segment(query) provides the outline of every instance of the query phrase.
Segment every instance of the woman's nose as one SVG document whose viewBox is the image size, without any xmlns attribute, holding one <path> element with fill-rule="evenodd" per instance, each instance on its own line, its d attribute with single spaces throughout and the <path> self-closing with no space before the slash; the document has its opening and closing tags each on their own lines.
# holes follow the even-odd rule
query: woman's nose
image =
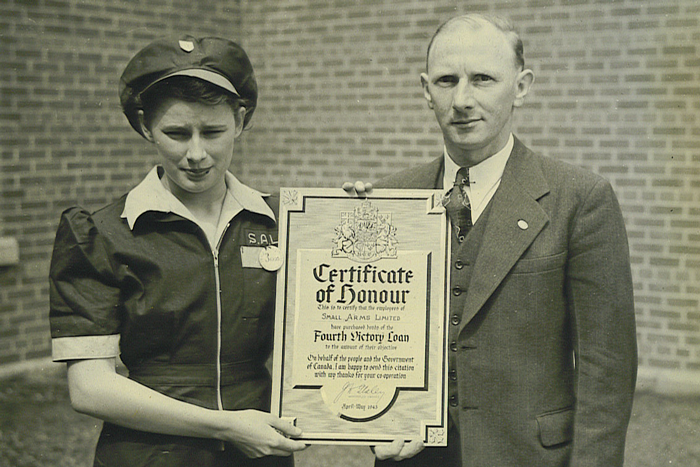
<svg viewBox="0 0 700 467">
<path fill-rule="evenodd" d="M 202 142 L 200 138 L 196 136 L 193 136 L 189 143 L 188 150 L 186 156 L 189 161 L 194 162 L 198 162 L 204 159 L 207 155 L 207 153 Z"/>
</svg>

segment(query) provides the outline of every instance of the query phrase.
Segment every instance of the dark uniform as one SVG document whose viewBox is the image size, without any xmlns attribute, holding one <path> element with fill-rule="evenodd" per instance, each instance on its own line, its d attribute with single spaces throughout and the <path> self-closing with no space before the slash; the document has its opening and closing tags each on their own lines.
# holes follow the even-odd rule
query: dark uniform
<svg viewBox="0 0 700 467">
<path fill-rule="evenodd" d="M 227 410 L 255 409 L 269 411 L 270 379 L 265 363 L 270 354 L 276 274 L 262 268 L 256 258 L 259 252 L 276 241 L 277 226 L 272 208 L 278 203 L 245 186 L 227 172 L 227 194 L 214 246 L 186 208 L 161 184 L 155 168 L 137 188 L 113 203 L 91 214 L 77 207 L 63 213 L 56 239 L 50 273 L 53 356 L 55 361 L 121 357 L 132 379 L 170 397 L 210 409 Z M 95 465 L 144 466 L 292 465 L 292 458 L 272 457 L 255 460 L 248 459 L 234 446 L 211 440 L 146 433 L 105 423 L 97 448 Z"/>
</svg>

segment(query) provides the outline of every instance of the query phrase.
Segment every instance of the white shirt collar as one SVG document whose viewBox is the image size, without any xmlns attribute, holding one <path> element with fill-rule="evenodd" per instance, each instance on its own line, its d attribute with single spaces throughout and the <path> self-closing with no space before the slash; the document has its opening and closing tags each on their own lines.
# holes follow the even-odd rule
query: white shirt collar
<svg viewBox="0 0 700 467">
<path fill-rule="evenodd" d="M 197 221 L 188 209 L 168 190 L 164 187 L 160 179 L 159 171 L 160 167 L 156 165 L 147 175 L 142 182 L 130 191 L 127 196 L 121 217 L 126 218 L 130 228 L 133 229 L 136 221 L 141 215 L 148 211 L 167 212 L 173 213 L 197 223 Z M 276 220 L 274 213 L 264 200 L 268 195 L 257 191 L 243 184 L 229 172 L 225 172 L 225 179 L 227 191 L 222 210 L 222 216 L 227 222 L 240 212 L 246 210 L 260 214 Z"/>
<path fill-rule="evenodd" d="M 483 211 L 498 187 L 507 162 L 514 146 L 514 138 L 511 132 L 507 143 L 503 149 L 476 165 L 469 168 L 469 173 L 470 185 L 466 190 L 472 206 L 472 216 L 474 223 Z M 452 188 L 457 173 L 460 168 L 452 159 L 445 148 L 444 151 L 444 167 L 443 186 L 446 191 Z"/>
</svg>

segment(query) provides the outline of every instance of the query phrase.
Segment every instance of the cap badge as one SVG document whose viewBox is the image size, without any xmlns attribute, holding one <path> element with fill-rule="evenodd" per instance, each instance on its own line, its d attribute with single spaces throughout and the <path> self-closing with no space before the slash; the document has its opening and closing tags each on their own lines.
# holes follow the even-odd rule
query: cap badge
<svg viewBox="0 0 700 467">
<path fill-rule="evenodd" d="M 194 43 L 190 41 L 180 40 L 179 43 L 180 48 L 184 51 L 189 53 L 190 52 L 194 50 Z"/>
</svg>

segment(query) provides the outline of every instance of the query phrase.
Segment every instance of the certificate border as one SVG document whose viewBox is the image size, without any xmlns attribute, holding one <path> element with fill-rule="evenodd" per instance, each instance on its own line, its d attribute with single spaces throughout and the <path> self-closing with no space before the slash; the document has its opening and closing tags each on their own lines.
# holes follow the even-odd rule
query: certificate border
<svg viewBox="0 0 700 467">
<path fill-rule="evenodd" d="M 440 203 L 443 194 L 436 190 L 402 190 L 386 189 L 374 190 L 371 195 L 352 196 L 340 189 L 306 188 L 284 188 L 280 188 L 281 202 L 295 207 L 286 208 L 280 205 L 279 224 L 280 228 L 279 245 L 283 249 L 284 265 L 284 274 L 278 277 L 275 322 L 273 360 L 273 382 L 271 411 L 274 415 L 281 416 L 284 402 L 284 392 L 285 360 L 287 349 L 287 337 L 285 331 L 285 326 L 289 317 L 289 306 L 287 281 L 289 276 L 289 258 L 290 252 L 287 247 L 289 235 L 291 213 L 306 213 L 307 200 L 316 199 L 347 199 L 408 201 L 425 200 L 427 205 L 432 204 L 426 215 L 445 212 Z M 448 292 L 449 276 L 449 260 L 445 256 L 442 285 L 444 289 L 443 294 L 442 350 L 439 366 L 442 370 L 438 377 L 441 382 L 439 415 L 436 423 L 422 422 L 420 433 L 426 446 L 445 446 L 447 437 L 447 389 L 448 337 L 449 329 L 447 319 L 450 296 Z M 302 435 L 299 439 L 309 444 L 374 445 L 393 441 L 386 437 L 353 433 L 344 433 L 329 436 L 325 433 L 321 435 L 307 436 Z M 342 415 L 338 417 L 347 421 L 361 423 L 379 418 L 392 408 L 401 391 L 429 391 L 431 324 L 426 329 L 424 383 L 423 387 L 396 387 L 392 400 L 383 411 L 370 418 L 355 419 Z M 430 314 L 441 310 L 432 310 L 431 302 L 433 291 L 430 266 L 434 267 L 434 251 L 428 254 L 428 287 L 426 291 L 427 311 L 428 315 L 426 321 L 430 324 Z M 447 221 L 443 220 L 441 230 L 442 249 L 447 257 L 451 237 L 447 228 Z M 302 388 L 319 389 L 322 386 L 310 385 Z M 434 365 L 438 359 L 434 359 Z"/>
</svg>

